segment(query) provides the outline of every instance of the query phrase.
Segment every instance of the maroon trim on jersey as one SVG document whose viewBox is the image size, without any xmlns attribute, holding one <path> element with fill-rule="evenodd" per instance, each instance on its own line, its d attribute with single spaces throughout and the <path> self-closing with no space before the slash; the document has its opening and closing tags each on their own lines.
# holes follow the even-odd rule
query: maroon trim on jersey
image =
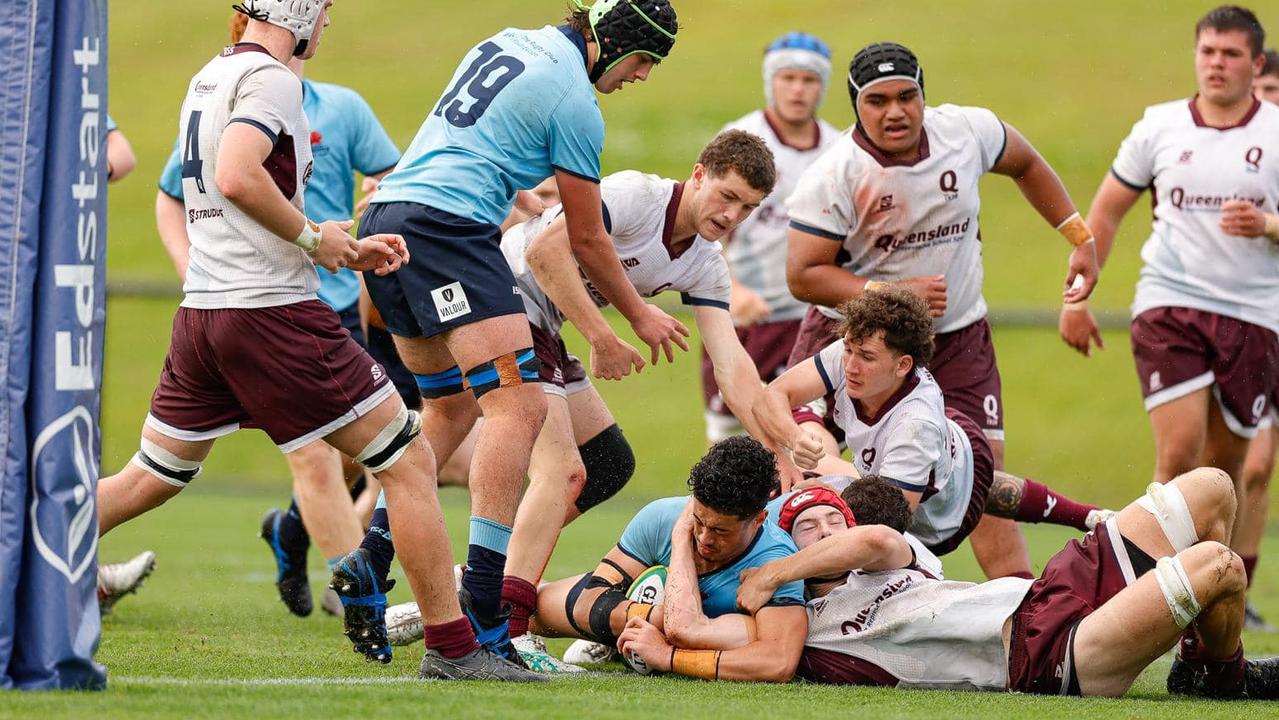
<svg viewBox="0 0 1279 720">
<path fill-rule="evenodd" d="M 673 187 L 672 194 L 666 209 L 664 225 L 662 235 L 662 242 L 671 260 L 679 259 L 691 246 L 696 238 L 696 234 L 689 238 L 681 240 L 677 243 L 673 242 L 672 238 L 679 206 L 684 189 L 684 182 L 677 182 Z"/>
<path fill-rule="evenodd" d="M 1246 126 L 1261 108 L 1261 101 L 1254 97 L 1253 103 L 1248 111 L 1239 121 L 1232 125 L 1223 127 L 1219 127 L 1208 124 L 1201 115 L 1196 105 L 1196 101 L 1200 95 L 1197 94 L 1189 100 L 1189 108 L 1194 124 L 1198 127 L 1214 129 L 1224 131 Z"/>
<path fill-rule="evenodd" d="M 820 125 L 815 118 L 810 121 L 814 131 L 812 143 L 807 146 L 801 146 L 793 144 L 784 139 L 769 110 L 765 108 L 763 115 L 767 125 L 781 145 L 803 152 L 811 151 L 820 146 L 821 140 L 821 129 Z"/>
<path fill-rule="evenodd" d="M 829 650 L 805 646 L 802 653 L 796 672 L 798 676 L 811 682 L 827 684 L 896 687 L 899 681 L 895 676 L 876 664 L 867 660 Z"/>
<path fill-rule="evenodd" d="M 852 399 L 852 406 L 857 417 L 862 423 L 871 426 L 876 424 L 892 409 L 912 392 L 921 381 L 917 372 L 912 371 L 910 377 L 903 382 L 902 386 L 889 397 L 873 417 L 867 417 L 859 400 Z"/>
<path fill-rule="evenodd" d="M 883 167 L 911 167 L 920 163 L 927 159 L 930 154 L 929 144 L 926 130 L 921 128 L 918 156 L 913 159 L 899 159 L 890 157 L 872 143 L 858 122 L 853 129 L 852 136 L 855 143 L 866 152 Z"/>
<path fill-rule="evenodd" d="M 285 197 L 291 201 L 295 196 L 298 190 L 297 183 L 297 160 L 295 152 L 293 136 L 281 133 L 278 138 L 271 152 L 263 162 L 263 167 L 270 175 L 272 179 Z"/>
<path fill-rule="evenodd" d="M 222 56 L 230 56 L 250 52 L 259 52 L 270 55 L 270 52 L 264 47 L 256 43 L 248 42 L 240 42 L 223 49 Z"/>
</svg>

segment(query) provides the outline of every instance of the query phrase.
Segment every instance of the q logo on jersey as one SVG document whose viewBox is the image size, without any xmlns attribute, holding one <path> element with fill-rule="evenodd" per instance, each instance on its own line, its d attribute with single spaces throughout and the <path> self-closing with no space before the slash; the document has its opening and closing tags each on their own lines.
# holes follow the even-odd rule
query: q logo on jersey
<svg viewBox="0 0 1279 720">
<path fill-rule="evenodd" d="M 1249 148 L 1245 154 L 1245 161 L 1248 166 L 1245 171 L 1252 173 L 1256 173 L 1260 171 L 1260 163 L 1263 156 L 1263 151 L 1261 147 L 1255 146 Z"/>
<path fill-rule="evenodd" d="M 85 406 L 77 406 L 46 426 L 37 436 L 31 450 L 30 487 L 32 500 L 29 512 L 33 538 L 37 551 L 44 560 L 75 584 L 93 564 L 97 546 L 95 481 L 98 476 L 95 454 L 95 422 Z M 64 470 L 69 459 L 77 478 L 69 492 L 61 490 L 51 495 L 42 495 L 41 490 L 56 484 L 51 482 L 36 482 L 45 474 Z M 61 533 L 66 516 L 72 517 L 65 525 L 65 534 Z M 51 527 L 59 531 L 46 532 Z"/>
<path fill-rule="evenodd" d="M 947 202 L 952 201 L 958 198 L 958 184 L 957 173 L 952 170 L 947 170 L 940 175 L 939 182 L 939 188 Z"/>
</svg>

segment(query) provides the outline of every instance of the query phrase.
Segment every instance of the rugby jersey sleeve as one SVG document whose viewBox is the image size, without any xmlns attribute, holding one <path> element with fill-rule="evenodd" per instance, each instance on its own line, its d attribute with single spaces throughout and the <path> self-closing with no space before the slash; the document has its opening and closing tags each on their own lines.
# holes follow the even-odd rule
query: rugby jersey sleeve
<svg viewBox="0 0 1279 720">
<path fill-rule="evenodd" d="M 568 92 L 565 97 L 551 112 L 548 122 L 550 158 L 551 165 L 556 169 L 593 182 L 599 182 L 601 177 L 600 161 L 604 140 L 604 123 L 593 93 Z"/>
<path fill-rule="evenodd" d="M 961 114 L 969 126 L 981 155 L 983 172 L 989 172 L 1002 158 L 1007 142 L 1007 129 L 1001 120 L 989 109 L 977 107 L 966 107 L 961 109 Z"/>
<path fill-rule="evenodd" d="M 665 498 L 651 502 L 639 511 L 627 526 L 617 544 L 624 553 L 647 567 L 663 564 L 663 549 L 669 545 L 671 529 L 683 508 L 683 503 L 677 503 L 681 498 Z"/>
<path fill-rule="evenodd" d="M 1135 123 L 1129 134 L 1121 143 L 1116 157 L 1111 167 L 1111 174 L 1124 185 L 1135 191 L 1139 192 L 1149 188 L 1154 179 L 1154 154 L 1152 150 L 1152 122 L 1148 112 L 1142 119 Z"/>
<path fill-rule="evenodd" d="M 845 240 L 854 224 L 855 211 L 848 183 L 843 180 L 845 174 L 837 164 L 836 159 L 841 153 L 827 152 L 802 174 L 794 191 L 785 203 L 790 219 L 790 227 L 799 231 L 840 242 Z"/>
<path fill-rule="evenodd" d="M 351 120 L 353 128 L 354 142 L 351 147 L 351 166 L 364 175 L 375 175 L 391 170 L 399 161 L 401 154 L 369 105 L 358 93 L 351 91 L 347 99 L 348 110 L 347 115 Z"/>
<path fill-rule="evenodd" d="M 176 200 L 183 201 L 184 196 L 181 173 L 180 138 L 175 145 L 160 175 L 158 185 L 159 189 L 167 195 Z"/>
<path fill-rule="evenodd" d="M 932 422 L 919 418 L 908 418 L 891 435 L 884 446 L 884 459 L 878 473 L 882 478 L 906 491 L 921 493 L 927 489 L 933 472 L 945 451 L 945 442 L 942 429 Z"/>
<path fill-rule="evenodd" d="M 843 340 L 839 339 L 828 345 L 813 358 L 818 371 L 822 378 L 827 393 L 832 393 L 844 383 L 843 363 Z"/>
<path fill-rule="evenodd" d="M 282 65 L 269 65 L 256 69 L 241 80 L 230 115 L 229 123 L 245 123 L 256 127 L 267 135 L 274 144 L 281 134 L 292 129 L 295 122 L 292 113 L 301 114 L 302 88 L 299 78 Z"/>
<path fill-rule="evenodd" d="M 731 282 L 727 262 L 722 254 L 716 253 L 709 256 L 699 269 L 694 281 L 686 291 L 681 292 L 681 300 L 684 305 L 717 307 L 726 311 L 730 310 Z"/>
<path fill-rule="evenodd" d="M 634 171 L 621 171 L 611 174 L 602 180 L 600 188 L 602 210 L 607 232 L 614 238 L 615 244 L 622 246 L 636 237 L 643 236 L 646 227 L 656 220 L 656 212 L 663 207 L 656 199 L 654 178 Z"/>
<path fill-rule="evenodd" d="M 117 124 L 111 116 L 107 113 L 106 120 L 106 131 L 108 134 L 119 129 Z"/>
</svg>

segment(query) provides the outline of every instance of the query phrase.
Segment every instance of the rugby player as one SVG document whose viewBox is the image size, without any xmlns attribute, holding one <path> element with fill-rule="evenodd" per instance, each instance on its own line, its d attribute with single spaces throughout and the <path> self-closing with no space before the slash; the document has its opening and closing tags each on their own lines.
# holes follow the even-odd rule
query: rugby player
<svg viewBox="0 0 1279 720">
<path fill-rule="evenodd" d="M 1274 471 L 1276 453 L 1279 449 L 1279 383 L 1275 383 L 1275 391 L 1269 402 L 1269 414 L 1258 422 L 1258 431 L 1250 442 L 1244 461 L 1242 475 L 1243 491 L 1240 504 L 1247 510 L 1240 514 L 1240 522 L 1233 536 L 1234 548 L 1242 557 L 1248 570 L 1248 582 L 1251 587 L 1258 559 L 1261 538 L 1264 531 L 1268 511 L 1270 479 Z M 1279 52 L 1269 48 L 1265 53 L 1265 61 L 1261 73 L 1253 82 L 1253 95 L 1265 102 L 1279 105 Z M 1275 632 L 1275 628 L 1264 620 L 1251 601 L 1246 606 L 1245 629 L 1253 631 Z"/>
<path fill-rule="evenodd" d="M 839 136 L 838 130 L 816 117 L 828 86 L 831 67 L 829 47 L 816 36 L 793 31 L 779 37 L 766 48 L 763 61 L 765 107 L 727 124 L 724 129 L 742 129 L 760 136 L 772 151 L 777 169 L 777 185 L 755 213 L 723 240 L 733 280 L 730 308 L 739 339 L 751 357 L 761 378 L 769 381 L 783 372 L 807 305 L 792 297 L 785 278 L 787 215 L 784 203 L 804 170 Z M 708 443 L 744 432 L 744 428 L 720 395 L 710 354 L 703 351 L 702 382 Z"/>
<path fill-rule="evenodd" d="M 1074 246 L 1068 262 L 1066 301 L 1086 299 L 1096 282 L 1097 264 L 1092 237 L 1055 172 L 1022 135 L 984 108 L 947 105 L 925 108 L 923 70 L 913 52 L 896 43 L 875 43 L 860 50 L 849 66 L 848 86 L 858 123 L 807 170 L 787 203 L 790 225 L 787 273 L 789 287 L 798 299 L 812 303 L 790 357 L 791 366 L 812 356 L 832 342 L 840 303 L 886 283 L 908 287 L 926 300 L 936 320 L 937 350 L 930 367 L 949 405 L 977 422 L 989 440 L 996 470 L 1003 467 L 1004 423 L 1000 381 L 983 297 L 978 182 L 987 171 L 1011 177 L 1032 207 Z M 1010 574 L 1031 577 L 1025 542 L 1013 522 L 987 517 L 973 534 L 973 550 L 989 578 Z M 817 429 L 822 412 L 802 412 L 801 419 Z M 826 438 L 833 455 L 835 439 Z"/>
<path fill-rule="evenodd" d="M 761 604 L 738 627 L 752 628 L 749 641 L 744 630 L 726 638 L 708 621 L 735 613 L 739 573 L 795 552 L 789 536 L 769 519 L 765 506 L 779 482 L 773 453 L 752 438 L 737 435 L 715 444 L 693 468 L 688 482 L 693 495 L 655 500 L 638 513 L 593 573 L 545 584 L 539 589 L 534 629 L 541 634 L 585 638 L 612 648 L 624 630 L 656 634 L 668 643 L 663 658 L 642 658 L 651 669 L 710 679 L 752 679 L 785 681 L 795 669 L 778 659 L 798 656 L 805 628 L 802 584 L 797 581 L 778 587 L 772 598 Z M 660 606 L 627 600 L 627 591 L 636 576 L 656 564 L 669 566 L 667 585 L 677 600 Z M 678 599 L 691 596 L 691 605 Z"/>
<path fill-rule="evenodd" d="M 286 511 L 271 509 L 263 519 L 261 535 L 271 548 L 277 567 L 276 585 L 281 599 L 293 615 L 308 616 L 313 604 L 305 565 L 312 536 L 303 520 L 310 517 L 315 543 L 331 566 L 361 541 L 363 525 L 353 512 L 351 500 L 359 494 L 363 470 L 320 439 L 284 455 L 294 478 L 294 500 Z M 399 160 L 399 152 L 362 96 L 348 88 L 304 78 L 305 61 L 295 56 L 286 64 L 302 81 L 304 113 L 308 121 L 315 168 L 305 193 L 307 215 L 318 222 L 350 220 L 354 216 L 353 197 L 354 173 L 358 171 L 374 179 L 384 176 Z M 419 408 L 416 384 L 400 363 L 387 336 L 379 343 L 369 342 L 362 327 L 358 304 L 362 286 L 358 275 L 346 267 L 333 272 L 318 267 L 319 284 L 318 297 L 338 313 L 342 326 L 360 343 L 389 375 L 410 409 Z M 160 177 L 156 201 L 157 228 L 181 279 L 185 279 L 190 250 L 182 178 L 182 139 L 180 135 Z M 231 15 L 230 34 L 231 44 L 239 43 L 249 20 L 241 13 Z M 323 605 L 329 612 L 342 612 L 336 594 L 328 590 Z"/>
<path fill-rule="evenodd" d="M 600 160 L 604 128 L 594 89 L 607 95 L 628 83 L 643 81 L 673 47 L 677 27 L 675 11 L 666 0 L 599 0 L 590 9 L 579 5 L 562 26 L 529 30 L 509 28 L 481 42 L 467 54 L 397 168 L 384 179 L 361 223 L 360 234 L 401 233 L 409 249 L 431 259 L 394 275 L 366 277 L 369 292 L 407 367 L 415 374 L 424 399 L 423 428 L 437 455 L 447 460 L 482 411 L 485 420 L 476 442 L 470 483 L 472 507 L 466 572 L 460 593 L 466 614 L 482 641 L 516 663 L 520 658 L 510 641 L 503 599 L 535 592 L 536 573 L 507 573 L 508 553 L 524 477 L 548 408 L 538 381 L 538 364 L 517 284 L 502 254 L 500 225 L 512 207 L 516 188 L 532 188 L 553 174 L 563 199 L 570 240 L 583 271 L 628 320 L 638 337 L 651 348 L 653 363 L 662 350 L 673 361 L 672 342 L 686 350 L 687 328 L 641 298 L 627 280 L 607 233 L 600 205 Z M 346 605 L 346 625 L 358 651 L 384 662 L 391 660 L 384 633 L 385 581 L 394 552 L 386 513 L 378 510 L 363 543 L 339 567 L 332 582 Z M 644 361 L 633 348 L 617 339 L 599 355 L 594 370 L 602 376 L 625 375 Z M 533 567 L 516 556 L 511 568 Z"/>
<path fill-rule="evenodd" d="M 797 407 L 822 397 L 834 395 L 833 420 L 842 431 L 853 461 L 807 454 L 807 444 L 794 444 L 795 462 L 805 468 L 816 467 L 827 474 L 860 475 L 875 474 L 903 489 L 913 512 L 911 532 L 933 552 L 941 556 L 955 549 L 973 530 L 984 513 L 1029 522 L 1054 522 L 1087 531 L 1107 515 L 1097 507 L 1078 503 L 1036 482 L 996 470 L 989 440 L 973 420 L 951 405 L 926 367 L 934 353 L 933 324 L 926 301 L 907 288 L 889 285 L 841 305 L 842 322 L 834 328 L 838 338 L 813 358 L 795 365 L 769 386 L 759 419 L 772 437 L 799 437 L 805 432 L 783 409 Z"/>
<path fill-rule="evenodd" d="M 110 115 L 108 114 L 106 128 L 107 133 L 106 140 L 107 172 L 108 181 L 112 183 L 119 181 L 131 173 L 136 165 L 136 157 L 128 140 Z"/>
<path fill-rule="evenodd" d="M 1167 681 L 1169 692 L 1203 697 L 1279 699 L 1279 658 L 1246 662 L 1240 638 L 1246 583 L 1242 560 L 1225 546 L 1234 520 L 1235 500 L 1232 480 L 1218 469 L 1199 468 L 1164 485 L 1153 482 L 1144 495 L 1078 541 L 1072 541 L 1048 562 L 1039 579 L 1003 578 L 980 584 L 940 581 L 915 564 L 910 545 L 891 527 L 859 525 L 806 544 L 795 554 L 744 574 L 737 601 L 746 611 L 768 601 L 773 590 L 799 578 L 826 578 L 807 582 L 809 627 L 798 676 L 817 682 L 945 689 L 1005 690 L 1051 695 L 1123 696 L 1141 672 L 1175 645 L 1180 645 Z"/>
<path fill-rule="evenodd" d="M 1102 260 L 1110 253 L 1119 224 L 1147 188 L 1154 196 L 1153 227 L 1142 251 L 1143 264 L 1132 307 L 1131 339 L 1137 372 L 1153 432 L 1156 453 L 1154 479 L 1162 483 L 1198 465 L 1217 466 L 1241 483 L 1249 440 L 1256 435 L 1279 384 L 1279 249 L 1279 108 L 1254 97 L 1253 82 L 1264 66 L 1264 30 L 1251 10 L 1224 5 L 1207 13 L 1195 27 L 1195 67 L 1199 91 L 1191 98 L 1150 106 L 1120 146 L 1114 163 L 1098 189 L 1089 214 Z M 1264 519 L 1241 484 L 1239 524 L 1232 538 L 1249 568 L 1255 565 L 1255 543 Z M 1062 316 L 1063 335 L 1082 347 L 1097 325 L 1086 308 L 1066 307 Z"/>
<path fill-rule="evenodd" d="M 423 678 L 534 680 L 542 679 L 481 647 L 458 605 L 449 570 L 448 541 L 434 489 L 434 461 L 416 415 L 408 410 L 383 372 L 341 327 L 335 312 L 318 300 L 316 266 L 392 273 L 409 259 L 401 237 L 387 234 L 354 239 L 347 233 L 350 223 L 314 223 L 303 215 L 303 193 L 313 167 L 300 80 L 284 64 L 292 57 L 311 58 L 321 42 L 332 0 L 245 0 L 235 8 L 251 18 L 241 43 L 225 49 L 193 77 L 181 114 L 184 196 L 190 222 L 191 253 L 182 303 L 175 318 L 171 346 L 142 431 L 141 449 L 122 471 L 99 482 L 99 527 L 103 533 L 167 501 L 196 477 L 215 440 L 248 423 L 261 428 L 286 452 L 322 438 L 379 475 L 393 515 L 406 518 L 401 535 L 402 563 L 426 614 L 427 634 L 434 639 L 418 673 Z"/>
<path fill-rule="evenodd" d="M 616 494 L 628 482 L 636 464 L 631 448 L 578 359 L 567 352 L 561 333 L 566 320 L 579 329 L 592 345 L 592 364 L 599 355 L 593 350 L 612 342 L 613 331 L 599 309 L 607 302 L 581 274 L 573 256 L 561 208 L 556 207 L 506 232 L 501 245 L 524 299 L 548 404 L 548 417 L 535 445 L 529 471 L 530 485 L 518 515 L 530 519 L 520 524 L 512 539 L 527 566 L 515 568 L 538 579 L 556 544 L 560 527 Z M 753 411 L 763 391 L 760 378 L 734 330 L 729 308 L 730 275 L 716 241 L 737 226 L 773 188 L 775 170 L 770 150 L 758 136 L 742 130 L 725 130 L 702 150 L 687 182 L 680 182 L 626 170 L 602 179 L 601 194 L 610 234 L 629 279 L 641 295 L 650 297 L 666 291 L 677 292 L 691 309 L 728 405 L 746 419 L 748 428 L 771 449 L 785 447 L 755 420 Z M 532 637 L 520 642 L 537 601 L 535 592 L 507 594 L 511 606 L 510 633 L 528 666 L 558 669 L 556 661 L 536 648 Z M 792 463 L 783 456 L 779 464 L 786 488 L 799 476 Z"/>
</svg>

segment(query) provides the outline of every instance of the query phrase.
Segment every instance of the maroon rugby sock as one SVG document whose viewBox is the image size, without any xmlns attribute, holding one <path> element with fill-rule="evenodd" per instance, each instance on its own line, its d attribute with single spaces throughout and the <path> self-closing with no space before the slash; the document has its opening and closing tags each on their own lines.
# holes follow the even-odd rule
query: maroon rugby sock
<svg viewBox="0 0 1279 720">
<path fill-rule="evenodd" d="M 1246 665 L 1241 642 L 1233 655 L 1223 659 L 1208 658 L 1203 654 L 1201 643 L 1194 629 L 1187 629 L 1179 643 L 1179 654 L 1183 660 L 1204 672 L 1203 688 L 1215 697 L 1231 697 L 1237 695 L 1242 689 L 1245 681 Z"/>
<path fill-rule="evenodd" d="M 1025 478 L 1024 489 L 1016 520 L 1029 523 L 1048 523 L 1069 526 L 1086 532 L 1085 519 L 1090 511 L 1098 509 L 1096 506 L 1080 503 L 1053 491 L 1041 483 Z"/>
<path fill-rule="evenodd" d="M 1247 586 L 1250 588 L 1252 584 L 1255 570 L 1258 563 L 1258 556 L 1254 555 L 1248 556 L 1241 555 L 1241 559 L 1244 565 L 1247 579 Z"/>
<path fill-rule="evenodd" d="M 479 646 L 469 620 L 465 617 L 461 617 L 456 620 L 436 625 L 424 625 L 424 638 L 426 647 L 435 650 L 445 657 L 452 659 L 459 658 L 476 650 Z"/>
<path fill-rule="evenodd" d="M 504 604 L 509 604 L 511 613 L 508 621 L 509 635 L 514 638 L 528 633 L 530 616 L 536 611 L 537 597 L 537 590 L 532 584 L 521 578 L 509 575 L 504 577 L 501 599 Z"/>
</svg>

